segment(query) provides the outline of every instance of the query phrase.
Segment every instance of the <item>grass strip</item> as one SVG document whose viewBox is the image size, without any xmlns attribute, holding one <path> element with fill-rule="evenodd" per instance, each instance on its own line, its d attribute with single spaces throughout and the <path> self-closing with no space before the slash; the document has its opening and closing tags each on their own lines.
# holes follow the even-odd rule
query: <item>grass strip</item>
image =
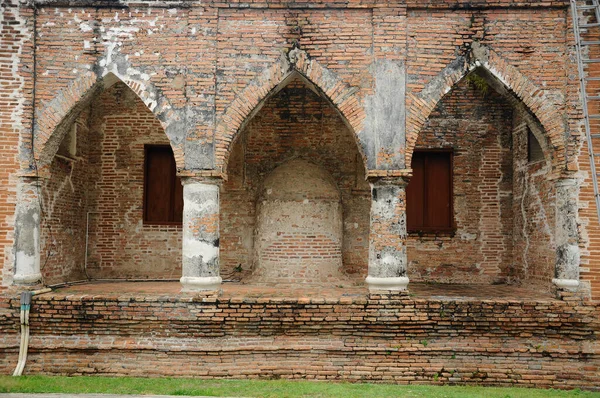
<svg viewBox="0 0 600 398">
<path fill-rule="evenodd" d="M 276 380 L 209 380 L 182 378 L 144 378 L 122 377 L 81 376 L 73 377 L 47 376 L 24 376 L 20 377 L 0 376 L 0 393 L 62 393 L 145 394 L 191 396 L 198 395 L 224 397 L 320 397 L 342 397 L 346 398 L 367 397 L 451 398 L 455 397 L 466 398 L 553 398 L 565 397 L 600 398 L 600 392 L 594 392 L 575 390 L 568 391 L 519 388 L 505 388 L 469 386 L 400 385 Z"/>
</svg>

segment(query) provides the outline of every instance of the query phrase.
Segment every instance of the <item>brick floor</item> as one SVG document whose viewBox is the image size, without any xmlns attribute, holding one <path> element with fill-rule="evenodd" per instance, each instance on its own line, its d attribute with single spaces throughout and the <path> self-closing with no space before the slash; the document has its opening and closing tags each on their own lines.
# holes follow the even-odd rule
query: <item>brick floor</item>
<svg viewBox="0 0 600 398">
<path fill-rule="evenodd" d="M 482 285 L 411 283 L 409 291 L 412 297 L 423 299 L 473 299 L 477 300 L 488 299 L 535 300 L 555 300 L 551 293 L 530 287 L 507 285 Z M 339 285 L 333 286 L 311 285 L 254 285 L 235 283 L 223 283 L 220 297 L 225 298 L 241 297 L 256 298 L 301 298 L 305 297 L 312 298 L 364 297 L 369 293 L 365 285 Z M 107 282 L 103 281 L 74 285 L 56 289 L 56 293 L 79 295 L 100 295 L 117 293 L 124 295 L 174 296 L 185 295 L 180 292 L 181 287 L 180 283 L 175 281 L 159 282 Z"/>
</svg>

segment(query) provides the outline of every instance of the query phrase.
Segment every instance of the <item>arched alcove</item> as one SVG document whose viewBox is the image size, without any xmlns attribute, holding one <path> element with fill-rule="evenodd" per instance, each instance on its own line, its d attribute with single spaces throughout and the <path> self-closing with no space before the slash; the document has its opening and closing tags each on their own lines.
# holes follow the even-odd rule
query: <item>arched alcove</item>
<svg viewBox="0 0 600 398">
<path fill-rule="evenodd" d="M 364 163 L 352 132 L 336 110 L 316 88 L 298 76 L 263 103 L 260 109 L 247 121 L 232 147 L 227 170 L 228 179 L 223 185 L 221 193 L 221 237 L 220 241 L 221 269 L 225 278 L 255 282 L 298 282 L 334 284 L 336 280 L 345 283 L 349 274 L 359 280 L 367 276 L 370 190 L 365 178 Z M 288 247 L 298 258 L 280 259 L 280 263 L 295 261 L 304 267 L 304 275 L 299 264 L 294 272 L 280 265 L 281 273 L 266 272 L 259 257 L 275 238 L 267 237 L 269 226 L 280 223 L 281 214 L 277 215 L 273 208 L 292 212 L 291 207 L 313 211 L 318 189 L 328 193 L 321 204 L 331 212 L 333 208 L 341 208 L 341 215 L 325 214 L 321 211 L 320 231 L 327 234 L 331 250 L 338 252 L 326 261 L 326 265 L 315 268 L 317 261 L 310 254 L 300 256 L 300 247 Z M 299 224 L 280 224 L 279 234 L 304 233 Z M 307 213 L 301 222 L 318 214 Z M 331 198 L 337 205 L 325 205 Z M 270 184 L 278 185 L 278 189 L 268 188 Z M 310 233 L 306 231 L 307 236 L 317 236 Z M 313 205 L 304 205 L 305 200 Z M 305 272 L 311 268 L 310 276 Z M 278 207 L 284 201 L 287 205 Z"/>
<path fill-rule="evenodd" d="M 303 282 L 332 282 L 340 280 L 342 263 L 342 242 L 343 238 L 341 196 L 331 176 L 323 169 L 309 162 L 299 159 L 294 159 L 278 167 L 266 177 L 258 194 L 255 234 L 256 266 L 254 277 L 255 281 L 288 283 Z"/>
<path fill-rule="evenodd" d="M 442 97 L 428 117 L 415 141 L 412 156 L 413 177 L 407 188 L 407 204 L 409 237 L 407 243 L 410 276 L 412 281 L 425 281 L 459 283 L 506 283 L 526 281 L 540 285 L 549 286 L 554 270 L 554 255 L 553 245 L 555 188 L 552 179 L 554 156 L 543 126 L 525 105 L 483 68 L 478 68 L 458 82 Z M 449 189 L 451 223 L 442 227 L 435 225 L 415 226 L 413 212 L 426 214 L 444 207 L 439 198 L 446 197 L 441 190 Z M 442 166 L 427 166 L 428 157 L 436 161 L 440 151 L 447 153 L 448 161 Z M 532 157 L 529 148 L 532 137 L 540 144 L 541 156 Z M 420 196 L 415 191 L 423 192 L 425 205 L 414 206 Z M 447 189 L 434 179 L 449 178 Z M 427 186 L 435 188 L 427 192 Z"/>
<path fill-rule="evenodd" d="M 148 204 L 146 190 L 152 191 L 155 196 L 169 196 L 182 186 L 175 175 L 175 163 L 169 140 L 161 123 L 143 101 L 124 82 L 116 81 L 101 90 L 96 90 L 91 98 L 86 98 L 84 105 L 77 105 L 72 113 L 57 128 L 64 129 L 55 154 L 49 161 L 41 189 L 43 199 L 42 240 L 42 273 L 47 283 L 86 278 L 177 278 L 180 274 L 181 229 L 180 220 L 159 220 L 146 216 Z M 166 191 L 154 188 L 153 181 L 166 175 L 171 184 Z M 162 148 L 163 155 L 148 155 L 152 148 Z M 175 197 L 172 202 L 182 204 L 182 197 Z"/>
</svg>

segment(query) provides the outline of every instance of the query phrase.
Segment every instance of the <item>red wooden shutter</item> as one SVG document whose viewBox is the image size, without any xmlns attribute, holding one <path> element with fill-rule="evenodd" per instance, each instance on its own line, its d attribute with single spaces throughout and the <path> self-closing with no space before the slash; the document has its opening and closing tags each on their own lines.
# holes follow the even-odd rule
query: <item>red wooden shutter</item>
<svg viewBox="0 0 600 398">
<path fill-rule="evenodd" d="M 151 223 L 179 223 L 182 221 L 183 202 L 183 188 L 179 179 L 176 175 L 176 167 L 172 150 L 169 146 L 146 146 L 144 206 L 144 221 Z"/>
<path fill-rule="evenodd" d="M 451 191 L 451 170 L 450 153 L 434 152 L 427 155 L 426 162 L 426 193 L 427 203 L 426 226 L 432 229 L 446 229 L 451 228 Z"/>
<path fill-rule="evenodd" d="M 170 217 L 171 211 L 170 205 L 171 201 L 171 192 L 172 190 L 170 181 L 171 167 L 171 155 L 166 147 L 148 147 L 146 151 L 146 178 L 145 213 L 146 215 L 145 220 L 151 222 L 161 222 L 168 221 Z"/>
<path fill-rule="evenodd" d="M 431 232 L 446 231 L 453 228 L 452 191 L 452 152 L 432 151 L 415 151 L 413 155 L 411 166 L 413 175 L 406 189 L 407 203 L 407 231 L 426 231 Z"/>
</svg>

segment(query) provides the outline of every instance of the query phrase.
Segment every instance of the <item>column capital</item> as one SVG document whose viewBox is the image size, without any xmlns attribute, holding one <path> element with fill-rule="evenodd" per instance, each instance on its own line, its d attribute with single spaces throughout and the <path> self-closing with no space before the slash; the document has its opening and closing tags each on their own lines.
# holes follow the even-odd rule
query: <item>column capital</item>
<svg viewBox="0 0 600 398">
<path fill-rule="evenodd" d="M 178 170 L 177 174 L 185 185 L 185 180 L 193 182 L 209 183 L 217 184 L 227 180 L 227 174 L 217 170 L 187 170 Z"/>
<path fill-rule="evenodd" d="M 22 180 L 30 179 L 45 180 L 49 179 L 51 177 L 50 168 L 51 164 L 43 164 L 38 161 L 34 165 L 29 168 L 22 168 L 17 172 L 17 176 Z"/>
<path fill-rule="evenodd" d="M 368 182 L 383 185 L 406 185 L 412 176 L 413 170 L 409 168 L 405 169 L 385 170 L 369 170 L 366 177 Z"/>
<path fill-rule="evenodd" d="M 215 185 L 220 186 L 225 180 L 219 176 L 199 175 L 189 175 L 191 176 L 180 175 L 181 181 L 184 186 L 190 184 L 198 183 L 202 184 Z"/>
<path fill-rule="evenodd" d="M 406 187 L 408 184 L 411 176 L 368 176 L 367 181 L 373 186 L 398 186 L 402 188 Z"/>
</svg>

